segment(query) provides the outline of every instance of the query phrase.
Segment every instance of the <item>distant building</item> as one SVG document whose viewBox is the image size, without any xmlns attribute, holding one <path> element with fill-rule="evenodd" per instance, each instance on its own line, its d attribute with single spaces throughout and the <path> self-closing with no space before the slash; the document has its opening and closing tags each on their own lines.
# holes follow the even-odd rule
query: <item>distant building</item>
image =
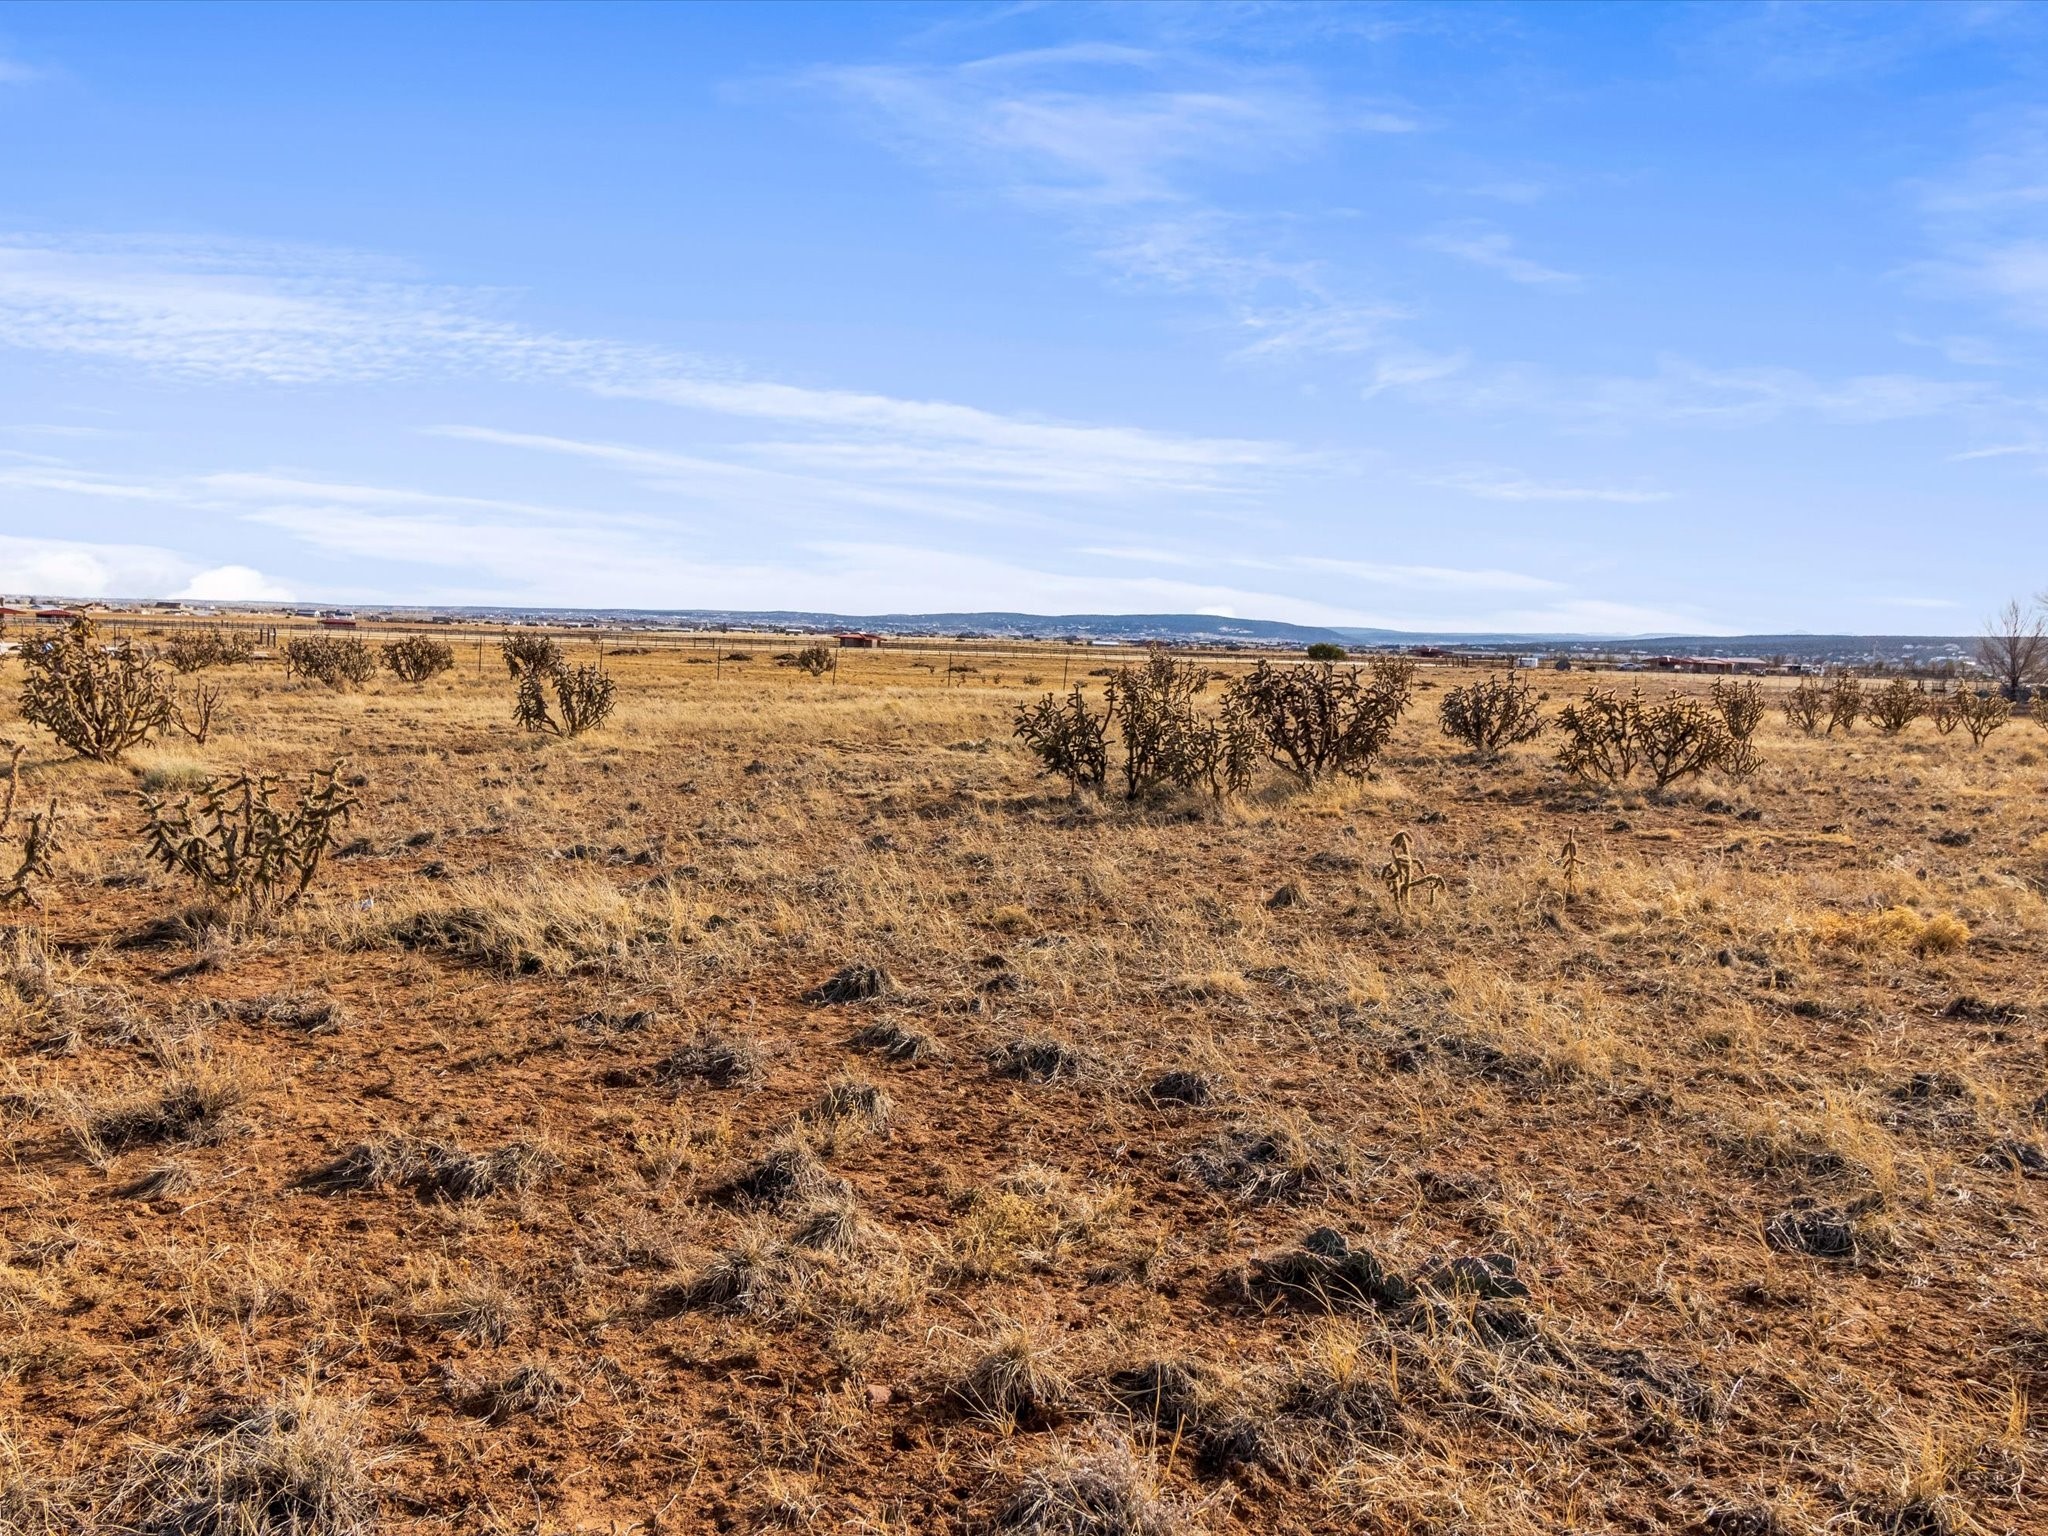
<svg viewBox="0 0 2048 1536">
<path fill-rule="evenodd" d="M 843 632 L 836 635 L 837 643 L 843 648 L 876 648 L 882 645 L 882 636 L 864 632 Z"/>
</svg>

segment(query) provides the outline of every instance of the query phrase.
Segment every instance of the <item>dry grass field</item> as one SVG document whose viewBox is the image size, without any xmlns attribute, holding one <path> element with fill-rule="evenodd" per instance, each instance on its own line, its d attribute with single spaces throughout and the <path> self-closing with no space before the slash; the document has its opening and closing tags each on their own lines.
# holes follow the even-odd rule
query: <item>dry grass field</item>
<svg viewBox="0 0 2048 1536">
<path fill-rule="evenodd" d="M 1662 794 L 1573 783 L 1542 739 L 1480 769 L 1436 728 L 1440 691 L 1470 676 L 1430 669 L 1377 777 L 1302 788 L 1275 771 L 1234 801 L 1076 802 L 1010 738 L 1024 667 L 964 679 L 865 653 L 836 682 L 777 667 L 757 659 L 620 654 L 612 724 L 569 742 L 516 732 L 503 668 L 343 692 L 237 666 L 211 741 L 82 763 L 0 707 L 0 734 L 24 741 L 23 796 L 63 802 L 67 840 L 40 910 L 13 909 L 0 952 L 0 1531 L 245 1536 L 482 1531 L 1024 1533 L 2012 1532 L 2048 1529 L 2048 1154 L 2047 733 L 2018 719 L 1981 749 L 1928 727 L 1807 739 L 1768 719 L 1762 771 L 1741 788 L 1705 777 Z M 340 756 L 364 779 L 347 843 L 299 905 L 265 924 L 219 926 L 142 854 L 138 793 L 240 768 L 305 771 Z M 1397 907 L 1376 876 L 1403 830 L 1444 889 Z M 1545 676 L 1552 709 L 1586 679 Z"/>
</svg>

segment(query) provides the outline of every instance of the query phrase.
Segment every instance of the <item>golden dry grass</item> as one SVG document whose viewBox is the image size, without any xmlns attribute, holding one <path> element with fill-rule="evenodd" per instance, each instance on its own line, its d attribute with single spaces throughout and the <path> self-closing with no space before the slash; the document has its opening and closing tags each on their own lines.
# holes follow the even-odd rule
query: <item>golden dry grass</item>
<svg viewBox="0 0 2048 1536">
<path fill-rule="evenodd" d="M 213 739 L 92 766 L 32 738 L 28 786 L 65 804 L 69 842 L 43 912 L 14 914 L 0 961 L 0 1530 L 387 1531 L 775 1529 L 1095 1532 L 1992 1532 L 2040 1529 L 2048 1291 L 2042 1256 L 2048 742 L 2023 720 L 1979 750 L 1928 730 L 1808 740 L 1767 722 L 1758 777 L 1652 794 L 1567 783 L 1540 742 L 1479 770 L 1436 731 L 1434 671 L 1378 779 L 1302 790 L 1275 776 L 1231 804 L 1072 804 L 1009 740 L 1009 712 L 1061 659 L 1006 659 L 964 679 L 883 651 L 824 681 L 778 669 L 761 659 L 713 668 L 704 654 L 619 655 L 616 724 L 573 743 L 513 734 L 501 668 L 343 694 L 240 668 Z M 229 769 L 302 770 L 344 755 L 368 778 L 353 851 L 286 917 L 138 947 L 135 936 L 196 898 L 142 862 L 134 791 Z M 1404 829 L 1446 889 L 1398 910 L 1373 876 Z M 847 1004 L 805 1000 L 850 965 L 883 973 L 880 995 Z"/>
</svg>

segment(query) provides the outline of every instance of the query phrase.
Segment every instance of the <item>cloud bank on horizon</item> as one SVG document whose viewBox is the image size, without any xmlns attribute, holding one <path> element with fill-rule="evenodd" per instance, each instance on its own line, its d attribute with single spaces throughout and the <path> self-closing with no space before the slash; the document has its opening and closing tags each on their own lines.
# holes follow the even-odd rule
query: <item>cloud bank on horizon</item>
<svg viewBox="0 0 2048 1536">
<path fill-rule="evenodd" d="M 291 8 L 248 26 L 220 10 L 27 6 L 0 16 L 0 590 L 82 596 L 846 610 L 1190 611 L 1340 625 L 1540 631 L 1966 630 L 2005 597 L 2047 586 L 2048 310 L 2048 14 L 2021 7 L 1225 8 Z"/>
</svg>

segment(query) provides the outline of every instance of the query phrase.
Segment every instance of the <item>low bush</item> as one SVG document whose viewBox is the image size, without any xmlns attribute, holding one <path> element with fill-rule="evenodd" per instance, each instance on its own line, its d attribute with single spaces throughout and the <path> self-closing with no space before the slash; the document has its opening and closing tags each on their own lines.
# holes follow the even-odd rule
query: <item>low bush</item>
<svg viewBox="0 0 2048 1536">
<path fill-rule="evenodd" d="M 185 629 L 172 634 L 161 647 L 162 658 L 181 675 L 216 666 L 245 663 L 253 659 L 255 652 L 254 636 L 246 631 L 218 628 L 214 629 Z"/>
<path fill-rule="evenodd" d="M 409 636 L 383 645 L 382 655 L 385 666 L 403 682 L 421 683 L 452 669 L 455 663 L 453 648 L 449 643 L 424 636 Z"/>
<path fill-rule="evenodd" d="M 284 659 L 287 675 L 318 681 L 338 690 L 363 685 L 375 675 L 376 660 L 369 647 L 359 637 L 323 636 L 300 636 L 287 641 L 284 648 Z"/>
<path fill-rule="evenodd" d="M 79 617 L 57 636 L 33 638 L 22 647 L 25 677 L 20 696 L 21 718 L 51 732 L 63 745 L 80 756 L 94 761 L 112 761 L 164 729 L 171 719 L 172 699 L 165 677 L 142 650 L 126 642 L 110 646 L 100 643 L 95 624 Z"/>
<path fill-rule="evenodd" d="M 514 720 L 525 730 L 573 738 L 602 725 L 612 714 L 616 701 L 615 684 L 597 664 L 571 666 L 559 662 L 552 667 L 533 666 L 519 673 L 514 704 Z"/>
<path fill-rule="evenodd" d="M 1906 678 L 1894 678 L 1869 695 L 1863 710 L 1864 717 L 1888 736 L 1900 734 L 1911 722 L 1927 711 L 1925 697 Z"/>
<path fill-rule="evenodd" d="M 1465 743 L 1481 763 L 1493 763 L 1506 747 L 1530 741 L 1539 735 L 1544 723 L 1532 688 L 1512 676 L 1490 677 L 1466 687 L 1450 689 L 1440 704 L 1440 723 L 1445 734 Z"/>
<path fill-rule="evenodd" d="M 311 773 L 296 796 L 283 791 L 277 776 L 211 776 L 197 792 L 173 803 L 145 791 L 141 798 L 146 820 L 144 838 L 148 856 L 168 872 L 186 875 L 212 896 L 265 910 L 297 901 L 310 885 L 327 850 L 340 845 L 336 832 L 347 824 L 358 799 L 343 782 L 339 764 Z"/>
<path fill-rule="evenodd" d="M 1355 667 L 1340 670 L 1329 662 L 1277 668 L 1263 661 L 1229 690 L 1228 702 L 1271 758 L 1309 783 L 1332 774 L 1361 778 L 1371 772 L 1409 702 L 1413 684 L 1413 663 L 1393 658 L 1374 659 L 1368 671 Z"/>
</svg>

